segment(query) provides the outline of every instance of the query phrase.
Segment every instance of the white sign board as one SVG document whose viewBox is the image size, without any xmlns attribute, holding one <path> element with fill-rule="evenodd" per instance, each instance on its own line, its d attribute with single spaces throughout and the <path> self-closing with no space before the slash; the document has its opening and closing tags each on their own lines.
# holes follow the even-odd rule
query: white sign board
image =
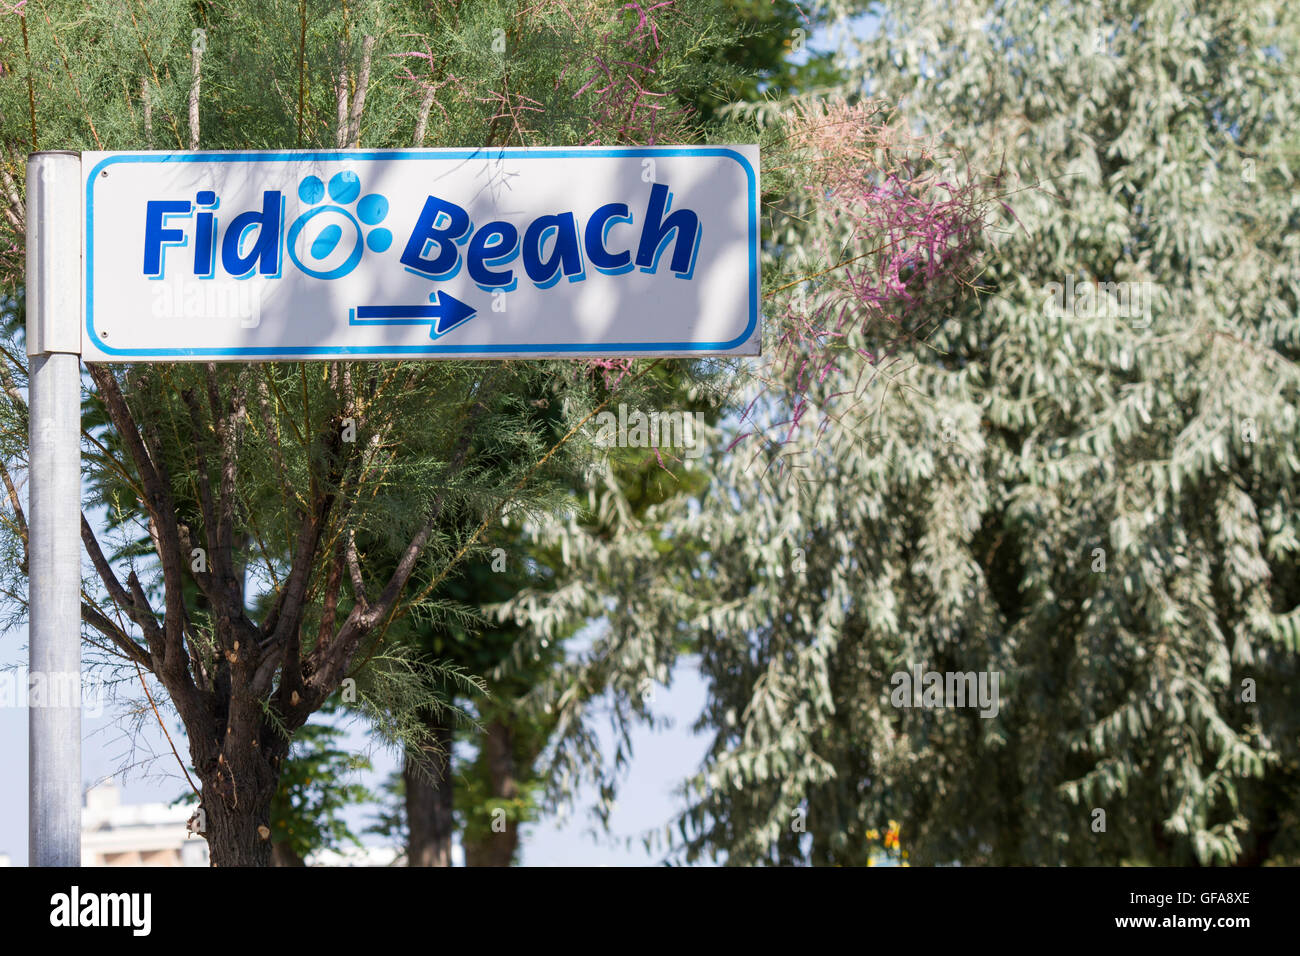
<svg viewBox="0 0 1300 956">
<path fill-rule="evenodd" d="M 757 146 L 554 149 L 84 153 L 84 359 L 109 362 L 301 359 L 688 356 L 759 353 L 759 162 Z"/>
</svg>

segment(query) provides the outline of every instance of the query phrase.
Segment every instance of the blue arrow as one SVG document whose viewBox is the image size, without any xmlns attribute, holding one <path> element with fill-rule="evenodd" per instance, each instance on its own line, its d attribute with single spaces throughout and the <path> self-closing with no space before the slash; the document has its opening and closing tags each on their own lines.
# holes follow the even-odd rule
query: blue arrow
<svg viewBox="0 0 1300 956">
<path fill-rule="evenodd" d="M 350 324 L 401 325 L 414 325 L 427 324 L 431 325 L 430 338 L 435 339 L 468 320 L 476 314 L 476 309 L 445 292 L 440 290 L 429 296 L 432 306 L 393 305 L 389 306 L 357 306 Z"/>
</svg>

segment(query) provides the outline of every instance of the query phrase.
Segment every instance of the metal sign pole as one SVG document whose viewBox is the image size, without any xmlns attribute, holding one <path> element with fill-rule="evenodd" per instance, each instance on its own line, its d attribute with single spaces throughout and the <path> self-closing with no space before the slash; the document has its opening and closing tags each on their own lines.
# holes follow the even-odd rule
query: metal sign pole
<svg viewBox="0 0 1300 956">
<path fill-rule="evenodd" d="M 81 786 L 80 561 L 80 367 L 82 308 L 80 154 L 73 152 L 40 152 L 29 155 L 27 169 L 27 333 L 29 364 L 29 703 L 29 863 L 34 866 L 80 866 Z"/>
</svg>

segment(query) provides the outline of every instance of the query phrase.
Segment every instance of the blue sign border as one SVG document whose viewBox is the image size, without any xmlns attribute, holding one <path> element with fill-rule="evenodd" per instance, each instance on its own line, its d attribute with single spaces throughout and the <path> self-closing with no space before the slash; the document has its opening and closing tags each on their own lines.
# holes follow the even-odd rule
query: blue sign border
<svg viewBox="0 0 1300 956">
<path fill-rule="evenodd" d="M 85 252 L 86 258 L 85 296 L 86 332 L 98 350 L 111 355 L 148 357 L 177 356 L 261 356 L 270 358 L 357 355 L 377 356 L 483 354 L 500 352 L 575 353 L 682 351 L 722 351 L 737 347 L 752 336 L 759 319 L 758 200 L 756 173 L 746 157 L 727 147 L 682 147 L 565 148 L 551 147 L 456 150 L 416 150 L 316 151 L 153 153 L 123 154 L 103 158 L 88 174 L 86 184 Z M 173 349 L 117 349 L 97 338 L 93 323 L 93 188 L 101 171 L 116 163 L 215 162 L 264 162 L 302 160 L 331 161 L 365 160 L 510 158 L 543 155 L 555 158 L 621 157 L 626 158 L 654 158 L 666 156 L 717 156 L 733 158 L 745 170 L 748 183 L 750 280 L 748 325 L 740 336 L 727 342 L 698 343 L 694 342 L 567 344 L 426 345 L 410 346 L 313 346 Z"/>
</svg>

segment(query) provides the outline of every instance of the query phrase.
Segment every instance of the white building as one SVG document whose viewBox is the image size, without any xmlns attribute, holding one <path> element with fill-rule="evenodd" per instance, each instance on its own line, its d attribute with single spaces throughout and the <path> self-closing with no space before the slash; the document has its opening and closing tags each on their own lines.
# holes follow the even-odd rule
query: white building
<svg viewBox="0 0 1300 956">
<path fill-rule="evenodd" d="M 122 804 L 120 788 L 111 780 L 87 790 L 82 813 L 81 866 L 208 866 L 208 847 L 205 839 L 188 834 L 187 822 L 195 810 L 194 806 L 179 804 L 174 806 L 162 803 Z"/>
<path fill-rule="evenodd" d="M 360 848 L 349 846 L 341 850 L 324 850 L 308 855 L 306 862 L 308 866 L 319 867 L 391 867 L 404 865 L 404 853 L 396 848 L 388 846 L 366 846 Z"/>
<path fill-rule="evenodd" d="M 196 808 L 191 804 L 170 805 L 161 803 L 122 804 L 120 788 L 111 780 L 87 790 L 82 813 L 82 866 L 209 866 L 208 844 L 202 837 L 188 834 L 187 823 Z M 306 861 L 309 866 L 376 867 L 401 865 L 401 854 L 397 848 L 381 846 L 347 847 L 339 851 L 326 850 L 310 855 Z M 463 859 L 458 846 L 453 849 L 453 861 L 463 866 Z"/>
</svg>

